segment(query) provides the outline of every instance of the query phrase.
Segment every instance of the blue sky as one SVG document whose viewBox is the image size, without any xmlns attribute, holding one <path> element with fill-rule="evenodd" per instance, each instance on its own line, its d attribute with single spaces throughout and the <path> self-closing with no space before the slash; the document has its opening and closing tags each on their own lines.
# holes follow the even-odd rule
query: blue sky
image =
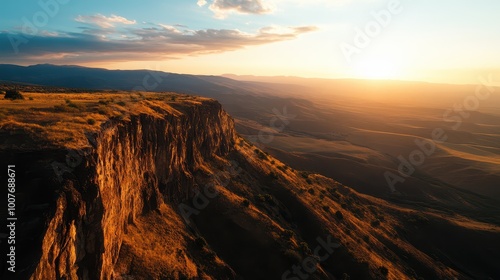
<svg viewBox="0 0 500 280">
<path fill-rule="evenodd" d="M 473 83 L 478 75 L 499 74 L 500 62 L 500 1 L 443 0 L 439 1 L 421 0 L 308 0 L 185 0 L 181 1 L 151 0 L 140 1 L 52 0 L 31 1 L 23 0 L 4 0 L 0 14 L 0 62 L 26 65 L 42 63 L 73 64 L 118 69 L 146 68 L 174 72 L 200 74 L 221 74 L 226 73 L 264 75 L 286 75 L 333 78 L 371 78 L 420 80 L 455 83 Z"/>
</svg>

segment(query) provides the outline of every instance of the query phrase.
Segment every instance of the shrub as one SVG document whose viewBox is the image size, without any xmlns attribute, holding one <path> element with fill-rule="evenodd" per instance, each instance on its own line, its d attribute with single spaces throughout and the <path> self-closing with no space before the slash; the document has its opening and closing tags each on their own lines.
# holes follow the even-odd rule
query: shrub
<svg viewBox="0 0 500 280">
<path fill-rule="evenodd" d="M 365 215 L 365 213 L 363 209 L 361 208 L 356 208 L 351 211 L 355 214 L 355 216 L 359 218 L 363 218 Z"/>
<path fill-rule="evenodd" d="M 312 183 L 311 179 L 307 178 L 306 181 L 308 184 L 312 184 Z"/>
<path fill-rule="evenodd" d="M 78 108 L 80 107 L 76 104 L 70 101 L 69 103 L 67 102 L 68 107 L 77 108 Z"/>
<path fill-rule="evenodd" d="M 245 207 L 249 207 L 250 205 L 250 201 L 246 199 L 242 201 L 242 205 Z"/>
<path fill-rule="evenodd" d="M 103 115 L 107 115 L 109 112 L 109 110 L 105 108 L 100 108 L 96 111 L 100 114 Z"/>
<path fill-rule="evenodd" d="M 329 212 L 330 208 L 328 205 L 325 205 L 322 207 L 324 211 Z"/>
<path fill-rule="evenodd" d="M 268 175 L 271 180 L 275 180 L 279 178 L 278 177 L 276 173 L 271 171 Z"/>
<path fill-rule="evenodd" d="M 380 226 L 380 220 L 377 219 L 377 220 L 372 221 L 371 224 L 372 227 L 376 227 Z"/>
<path fill-rule="evenodd" d="M 259 159 L 266 160 L 268 159 L 268 156 L 260 150 L 258 149 L 254 149 L 255 154 L 257 155 Z"/>
<path fill-rule="evenodd" d="M 266 202 L 272 206 L 273 206 L 277 203 L 275 203 L 273 197 L 269 194 L 260 194 L 258 195 L 257 196 L 257 200 L 263 203 Z"/>
<path fill-rule="evenodd" d="M 305 242 L 300 242 L 299 246 L 302 253 L 306 255 L 311 255 L 312 253 L 312 252 L 307 243 Z"/>
<path fill-rule="evenodd" d="M 87 118 L 87 123 L 90 125 L 94 125 L 96 122 L 94 119 L 90 118 L 88 120 Z"/>
<path fill-rule="evenodd" d="M 272 205 L 276 205 L 275 204 L 273 197 L 269 194 L 265 194 L 264 196 L 266 201 L 267 202 Z"/>
<path fill-rule="evenodd" d="M 5 99 L 16 100 L 23 100 L 24 98 L 24 96 L 17 90 L 7 90 L 4 96 Z"/>
<path fill-rule="evenodd" d="M 314 195 L 315 193 L 315 192 L 314 188 L 309 188 L 308 191 L 309 194 Z"/>
<path fill-rule="evenodd" d="M 55 105 L 54 107 L 54 111 L 57 112 L 64 112 L 66 111 L 66 107 L 62 105 Z"/>
<path fill-rule="evenodd" d="M 29 100 L 34 100 L 34 98 L 33 97 L 29 97 Z"/>
<path fill-rule="evenodd" d="M 335 215 L 337 219 L 342 220 L 343 219 L 343 215 L 340 211 L 336 211 Z"/>
<path fill-rule="evenodd" d="M 282 171 L 285 172 L 288 170 L 288 166 L 284 165 L 280 166 L 277 167 L 277 168 Z"/>
<path fill-rule="evenodd" d="M 121 101 L 117 102 L 117 104 L 121 106 L 125 106 L 127 104 L 125 102 Z"/>
<path fill-rule="evenodd" d="M 79 111 L 79 107 L 74 104 L 75 106 L 56 105 L 53 107 L 55 112 L 77 112 Z"/>
<path fill-rule="evenodd" d="M 287 230 L 289 229 L 285 230 L 282 233 L 283 238 L 287 239 L 287 240 L 291 239 L 294 235 L 295 233 L 291 230 Z"/>
</svg>

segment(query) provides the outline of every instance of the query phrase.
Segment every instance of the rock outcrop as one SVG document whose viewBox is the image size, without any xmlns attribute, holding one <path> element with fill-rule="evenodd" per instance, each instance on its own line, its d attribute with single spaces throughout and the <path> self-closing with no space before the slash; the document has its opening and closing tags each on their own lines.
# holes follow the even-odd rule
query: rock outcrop
<svg viewBox="0 0 500 280">
<path fill-rule="evenodd" d="M 205 100 L 199 103 L 185 103 L 173 110 L 166 110 L 150 101 L 148 109 L 138 114 L 131 114 L 128 119 L 111 119 L 102 125 L 100 131 L 88 135 L 90 146 L 77 150 L 61 150 L 49 155 L 44 154 L 42 158 L 32 158 L 33 163 L 28 167 L 27 174 L 45 169 L 40 178 L 32 178 L 31 185 L 35 179 L 43 182 L 47 192 L 54 191 L 55 201 L 45 201 L 53 207 L 46 214 L 46 226 L 39 235 L 43 236 L 41 247 L 34 250 L 41 250 L 39 260 L 32 260 L 35 267 L 31 279 L 110 279 L 119 254 L 123 236 L 128 224 L 133 224 L 137 216 L 158 209 L 163 201 L 178 202 L 188 198 L 195 183 L 192 174 L 212 158 L 226 156 L 234 145 L 235 135 L 233 122 L 216 101 Z M 12 161 L 21 153 L 28 154 L 35 152 L 24 149 L 23 151 L 10 151 Z"/>
</svg>

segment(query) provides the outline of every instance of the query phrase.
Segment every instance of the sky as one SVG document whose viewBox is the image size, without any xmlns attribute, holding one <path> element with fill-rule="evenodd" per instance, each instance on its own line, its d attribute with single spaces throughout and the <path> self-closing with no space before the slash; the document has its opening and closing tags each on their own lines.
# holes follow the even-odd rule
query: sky
<svg viewBox="0 0 500 280">
<path fill-rule="evenodd" d="M 46 63 L 66 65 L 78 65 L 111 69 L 149 69 L 180 73 L 217 75 L 228 74 L 267 76 L 298 76 L 303 77 L 411 80 L 447 83 L 477 83 L 480 76 L 492 76 L 500 82 L 500 0 L 471 1 L 467 0 L 279 0 L 165 0 L 121 1 L 101 0 L 3 0 L 0 12 L 0 63 L 27 65 Z"/>
</svg>

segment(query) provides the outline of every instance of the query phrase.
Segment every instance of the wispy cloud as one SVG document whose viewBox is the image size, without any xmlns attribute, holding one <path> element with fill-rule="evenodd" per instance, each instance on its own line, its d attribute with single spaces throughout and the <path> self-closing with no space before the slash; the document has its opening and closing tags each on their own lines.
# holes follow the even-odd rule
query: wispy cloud
<svg viewBox="0 0 500 280">
<path fill-rule="evenodd" d="M 0 33 L 0 59 L 4 61 L 14 60 L 29 63 L 44 62 L 48 57 L 64 62 L 108 61 L 155 60 L 176 58 L 187 55 L 198 55 L 236 50 L 251 46 L 267 44 L 280 41 L 296 39 L 299 35 L 318 29 L 313 26 L 281 27 L 277 26 L 265 27 L 253 33 L 249 33 L 234 29 L 213 29 L 191 30 L 185 27 L 176 25 L 155 24 L 151 26 L 141 28 L 133 26 L 122 29 L 109 28 L 108 25 L 97 27 L 81 27 L 82 32 L 60 32 L 56 34 L 34 36 L 29 39 L 29 44 L 19 46 L 19 54 L 13 56 L 12 48 L 8 46 L 9 36 L 22 36 L 22 34 Z"/>
<path fill-rule="evenodd" d="M 101 14 L 97 14 L 95 15 L 80 15 L 75 18 L 76 21 L 79 22 L 83 23 L 94 24 L 102 28 L 110 28 L 115 27 L 116 24 L 132 25 L 137 23 L 136 22 L 135 20 L 130 20 L 123 17 L 122 16 L 112 15 L 108 17 Z"/>
<path fill-rule="evenodd" d="M 265 14 L 270 13 L 274 10 L 271 4 L 264 0 L 213 0 L 209 7 L 214 13 L 217 18 L 225 18 L 228 14 L 232 13 L 249 14 Z M 199 0 L 197 4 L 201 7 L 207 4 L 207 1 L 203 0 Z"/>
</svg>

